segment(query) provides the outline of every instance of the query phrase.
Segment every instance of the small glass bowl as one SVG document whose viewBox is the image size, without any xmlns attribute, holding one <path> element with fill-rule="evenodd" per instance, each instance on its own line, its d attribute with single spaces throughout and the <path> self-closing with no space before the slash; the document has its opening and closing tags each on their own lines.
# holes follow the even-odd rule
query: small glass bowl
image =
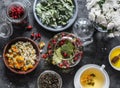
<svg viewBox="0 0 120 88">
<path fill-rule="evenodd" d="M 6 10 L 6 16 L 9 21 L 13 23 L 19 23 L 23 21 L 27 16 L 28 12 L 28 9 L 25 7 L 27 6 L 20 2 L 14 2 L 10 4 L 9 5 Z M 14 6 L 20 6 L 24 11 L 23 16 L 19 17 L 21 18 L 15 19 L 9 16 L 9 13 L 10 9 Z"/>
<path fill-rule="evenodd" d="M 78 47 L 77 43 L 76 42 L 77 40 L 74 39 L 74 38 L 72 38 L 72 36 L 65 36 L 58 40 L 55 46 L 54 51 L 56 51 L 59 48 L 64 46 L 64 44 L 63 45 L 60 45 L 63 41 L 65 44 L 67 44 L 67 42 L 71 43 L 74 46 L 74 50 L 73 53 L 71 57 L 68 56 L 67 53 L 66 56 L 62 55 L 63 56 L 61 64 L 64 64 L 64 63 L 69 63 L 69 65 L 67 66 L 67 64 L 66 65 L 65 67 L 62 68 L 67 68 L 68 67 L 69 68 L 69 65 L 70 65 L 70 67 L 73 67 L 80 62 L 80 58 L 81 58 L 80 52 L 79 51 L 81 50 Z M 63 51 L 62 52 L 65 52 L 66 50 Z M 56 65 L 59 66 L 59 64 Z M 73 46 L 69 47 L 70 48 Z M 57 52 L 56 55 L 57 55 Z M 79 40 L 78 41 L 79 41 Z M 66 43 L 65 42 L 66 42 Z M 67 47 L 67 46 L 66 46 Z M 65 48 L 65 47 L 64 47 Z M 63 53 L 64 54 L 64 53 Z M 54 61 L 54 60 L 53 60 Z"/>
<path fill-rule="evenodd" d="M 56 72 L 51 70 L 47 70 L 41 73 L 40 76 L 38 77 L 38 79 L 37 79 L 37 86 L 38 86 L 38 88 L 42 88 L 41 85 L 40 85 L 41 83 L 45 83 L 43 85 L 47 85 L 47 84 L 45 84 L 46 82 L 49 82 L 48 84 L 51 84 L 52 86 L 51 88 L 62 88 L 62 79 L 61 76 Z M 57 81 L 58 82 L 58 85 L 57 85 L 58 87 L 53 87 L 52 83 L 53 84 L 51 81 L 53 81 L 53 78 L 48 78 L 48 77 L 54 76 L 54 79 L 56 77 L 56 80 L 54 80 L 54 81 Z M 50 87 L 45 87 L 45 88 L 50 88 Z M 47 76 L 44 78 L 44 76 Z M 43 80 L 46 80 L 46 81 L 43 81 Z M 48 79 L 47 78 L 48 78 Z M 51 82 L 51 83 L 50 82 Z"/>
<path fill-rule="evenodd" d="M 93 25 L 97 31 L 98 30 L 100 32 L 105 32 L 103 33 L 108 32 L 107 28 L 103 27 L 102 27 L 98 24 L 94 22 L 93 21 Z"/>
<path fill-rule="evenodd" d="M 11 23 L 9 22 L 2 22 L 0 26 L 0 37 L 5 38 L 9 38 L 13 33 L 13 28 Z"/>
<path fill-rule="evenodd" d="M 92 37 L 94 32 L 94 28 L 92 23 L 89 19 L 85 18 L 78 18 L 78 19 L 73 26 L 73 32 L 76 36 L 80 38 L 83 44 L 83 46 L 86 46 L 92 43 L 93 41 L 93 37 Z"/>
</svg>

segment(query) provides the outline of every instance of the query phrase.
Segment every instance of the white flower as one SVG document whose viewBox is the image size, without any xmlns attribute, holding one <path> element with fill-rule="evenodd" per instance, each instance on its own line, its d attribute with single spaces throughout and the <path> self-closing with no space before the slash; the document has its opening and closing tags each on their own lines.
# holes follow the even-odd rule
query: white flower
<svg viewBox="0 0 120 88">
<path fill-rule="evenodd" d="M 120 31 L 120 26 L 116 28 L 118 29 L 116 30 Z"/>
<path fill-rule="evenodd" d="M 97 5 L 95 4 L 101 0 L 87 0 L 87 5 L 86 6 L 89 11 L 94 5 Z"/>
<path fill-rule="evenodd" d="M 92 21 L 94 22 L 95 20 L 95 14 L 92 12 L 90 12 L 88 18 Z"/>
<path fill-rule="evenodd" d="M 113 22 L 110 22 L 107 26 L 108 31 L 109 29 L 113 29 L 115 25 Z"/>
<path fill-rule="evenodd" d="M 87 0 L 87 5 L 86 5 L 88 10 L 90 10 L 89 15 L 88 15 L 90 20 L 95 22 L 105 27 L 106 27 L 107 30 L 115 28 L 116 29 L 120 31 L 120 0 L 105 0 L 105 2 L 101 4 L 101 7 L 100 4 L 97 3 L 101 0 Z"/>
<path fill-rule="evenodd" d="M 108 3 L 104 3 L 102 6 L 103 13 L 105 14 L 109 12 L 112 12 L 110 11 L 114 9 L 110 6 L 112 5 Z"/>
<path fill-rule="evenodd" d="M 98 15 L 96 19 L 96 22 L 104 26 L 105 28 L 107 26 L 107 22 L 104 15 Z"/>
</svg>

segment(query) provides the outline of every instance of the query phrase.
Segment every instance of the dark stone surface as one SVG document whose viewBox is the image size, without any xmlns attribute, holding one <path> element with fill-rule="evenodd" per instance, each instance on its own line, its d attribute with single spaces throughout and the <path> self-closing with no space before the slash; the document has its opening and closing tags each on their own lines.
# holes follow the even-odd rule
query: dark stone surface
<svg viewBox="0 0 120 88">
<path fill-rule="evenodd" d="M 111 83 L 110 84 L 110 88 L 120 88 L 120 72 L 117 71 L 113 69 L 110 65 L 108 61 L 108 55 L 111 49 L 117 45 L 119 45 L 120 43 L 119 38 L 106 39 L 105 41 L 104 36 L 104 34 L 96 31 L 95 32 L 93 36 L 94 38 L 94 42 L 88 46 L 84 47 L 84 55 L 80 63 L 73 69 L 67 73 L 64 73 L 60 70 L 50 64 L 49 64 L 43 60 L 41 60 L 38 66 L 34 71 L 29 74 L 25 75 L 18 75 L 13 73 L 5 67 L 4 63 L 1 57 L 0 62 L 0 88 L 37 88 L 37 79 L 41 72 L 42 72 L 45 70 L 50 69 L 55 71 L 59 73 L 61 76 L 63 80 L 63 87 L 61 88 L 74 88 L 74 83 L 73 85 L 74 77 L 74 76 L 77 70 L 82 66 L 86 64 L 96 64 L 100 65 L 104 64 L 106 65 L 105 69 L 108 73 L 110 78 Z M 30 24 L 34 27 L 33 28 L 31 31 L 27 31 L 23 28 L 19 27 L 14 27 L 14 31 L 13 35 L 9 38 L 6 39 L 0 38 L 0 53 L 2 54 L 3 49 L 6 43 L 14 38 L 23 36 L 26 37 L 30 37 L 30 34 L 33 32 L 40 32 L 42 35 L 42 39 L 40 39 L 46 42 L 46 45 L 51 37 L 52 38 L 56 33 L 51 32 L 44 29 L 35 21 L 32 11 L 32 7 L 30 7 L 29 20 Z M 79 12 L 78 17 L 87 17 L 88 10 L 87 12 L 85 5 L 85 0 L 78 0 L 79 8 Z M 3 2 L 4 1 L 8 1 L 11 2 L 14 0 L 4 0 L 2 1 L 0 1 L 0 10 L 1 12 L 3 8 L 4 10 Z M 65 31 L 70 32 L 72 31 L 72 27 Z M 34 0 L 30 0 L 33 5 Z"/>
</svg>

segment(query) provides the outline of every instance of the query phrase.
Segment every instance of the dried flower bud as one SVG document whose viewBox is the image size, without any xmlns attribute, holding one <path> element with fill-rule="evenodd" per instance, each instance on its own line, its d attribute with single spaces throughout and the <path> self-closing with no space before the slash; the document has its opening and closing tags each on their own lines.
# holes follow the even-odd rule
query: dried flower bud
<svg viewBox="0 0 120 88">
<path fill-rule="evenodd" d="M 40 40 L 38 47 L 39 45 L 40 50 L 41 49 L 45 46 L 45 42 L 41 41 Z"/>
</svg>

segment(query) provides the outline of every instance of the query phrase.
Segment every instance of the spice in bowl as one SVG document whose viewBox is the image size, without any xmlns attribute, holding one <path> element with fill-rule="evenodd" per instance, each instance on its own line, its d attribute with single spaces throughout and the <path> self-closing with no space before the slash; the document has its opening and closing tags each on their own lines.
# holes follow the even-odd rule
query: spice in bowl
<svg viewBox="0 0 120 88">
<path fill-rule="evenodd" d="M 112 58 L 111 62 L 114 64 L 118 62 L 120 58 L 120 54 Z"/>
<path fill-rule="evenodd" d="M 19 24 L 23 24 L 21 25 L 26 24 L 27 24 L 28 8 L 25 7 L 27 6 L 20 2 L 15 1 L 17 2 L 11 2 L 13 3 L 9 4 L 6 10 L 6 13 L 5 13 L 8 20 L 11 22 L 17 24 L 15 23 Z"/>
<path fill-rule="evenodd" d="M 109 55 L 109 60 L 110 64 L 114 69 L 119 70 L 120 70 L 120 46 L 115 46 L 117 47 L 114 47 L 111 51 Z"/>
<path fill-rule="evenodd" d="M 8 14 L 10 18 L 11 17 L 13 19 L 19 19 L 23 17 L 25 13 L 24 10 L 24 9 L 21 5 L 17 4 L 13 4 L 15 5 L 11 5 L 9 8 Z"/>
<path fill-rule="evenodd" d="M 42 72 L 38 79 L 38 88 L 61 88 L 62 86 L 62 80 L 59 74 L 53 71 L 49 70 L 46 71 L 43 72 L 43 74 Z"/>
<path fill-rule="evenodd" d="M 8 51 L 5 55 L 7 59 L 8 63 L 8 66 L 11 68 L 22 71 L 26 71 L 33 68 L 36 60 L 37 58 L 36 54 L 36 50 L 35 50 L 30 42 L 25 42 L 20 41 L 16 42 L 16 43 L 11 45 L 10 49 L 8 49 Z"/>
</svg>

